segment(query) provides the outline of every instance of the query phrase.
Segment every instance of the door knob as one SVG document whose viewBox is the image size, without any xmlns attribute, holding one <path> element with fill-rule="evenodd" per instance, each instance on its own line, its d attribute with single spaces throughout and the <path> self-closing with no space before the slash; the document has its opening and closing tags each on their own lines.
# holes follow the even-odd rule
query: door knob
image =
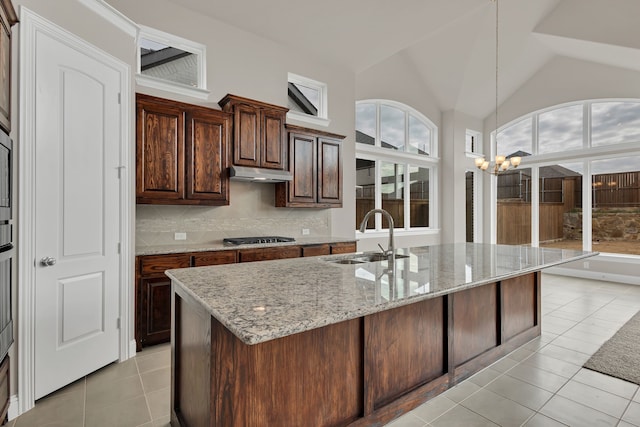
<svg viewBox="0 0 640 427">
<path fill-rule="evenodd" d="M 43 266 L 52 266 L 56 264 L 56 260 L 54 257 L 46 256 L 48 257 L 44 257 L 40 260 L 40 264 Z"/>
</svg>

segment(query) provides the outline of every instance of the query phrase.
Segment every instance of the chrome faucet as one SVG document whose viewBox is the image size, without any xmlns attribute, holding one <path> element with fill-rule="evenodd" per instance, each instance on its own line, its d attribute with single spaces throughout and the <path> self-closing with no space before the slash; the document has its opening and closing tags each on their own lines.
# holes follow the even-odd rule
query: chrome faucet
<svg viewBox="0 0 640 427">
<path fill-rule="evenodd" d="M 392 217 L 385 209 L 373 209 L 366 213 L 366 214 L 360 225 L 360 232 L 364 234 L 366 227 L 369 218 L 372 214 L 379 213 L 383 215 L 387 218 L 389 225 L 389 241 L 387 250 L 385 250 L 379 245 L 383 253 L 383 254 L 387 256 L 390 262 L 395 262 L 394 235 L 393 237 L 394 222 Z"/>
</svg>

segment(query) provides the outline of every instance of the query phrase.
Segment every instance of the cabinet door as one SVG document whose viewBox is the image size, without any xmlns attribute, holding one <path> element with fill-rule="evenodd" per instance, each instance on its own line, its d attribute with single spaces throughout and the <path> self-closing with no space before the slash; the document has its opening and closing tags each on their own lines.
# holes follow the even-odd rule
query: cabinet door
<svg viewBox="0 0 640 427">
<path fill-rule="evenodd" d="M 342 141 L 320 137 L 318 140 L 318 203 L 331 205 L 334 207 L 342 206 Z"/>
<path fill-rule="evenodd" d="M 294 203 L 300 203 L 315 204 L 317 196 L 317 182 L 316 137 L 303 134 L 289 134 L 289 149 L 291 158 L 290 165 L 290 169 L 293 175 L 293 179 L 289 184 L 289 202 Z"/>
<path fill-rule="evenodd" d="M 186 160 L 185 164 L 186 172 L 186 199 L 207 201 L 222 205 L 229 205 L 229 192 L 227 164 L 228 156 L 227 150 L 230 124 L 226 114 L 213 112 L 188 111 L 186 115 Z"/>
<path fill-rule="evenodd" d="M 136 194 L 138 203 L 153 203 L 153 200 L 175 200 L 184 198 L 184 118 L 182 109 L 162 104 L 157 104 L 150 101 L 139 99 L 137 103 L 136 142 Z"/>
<path fill-rule="evenodd" d="M 233 163 L 236 165 L 260 167 L 260 134 L 259 130 L 260 118 L 260 109 L 244 104 L 239 104 L 234 106 L 234 122 Z"/>
<path fill-rule="evenodd" d="M 166 277 L 160 278 L 141 279 L 142 300 L 142 304 L 139 322 L 140 332 L 139 336 L 142 346 L 151 345 L 169 341 L 170 339 L 171 317 L 171 281 Z"/>
<path fill-rule="evenodd" d="M 300 246 L 282 246 L 280 247 L 274 247 L 250 249 L 239 250 L 238 253 L 239 262 L 248 262 L 272 260 L 290 258 L 300 257 L 301 253 L 301 249 Z"/>
<path fill-rule="evenodd" d="M 262 142 L 261 167 L 273 169 L 278 169 L 282 170 L 286 168 L 287 163 L 286 146 L 286 136 L 284 130 L 284 124 L 286 115 L 282 111 L 276 110 L 264 109 L 261 113 L 261 125 L 260 129 Z"/>
</svg>

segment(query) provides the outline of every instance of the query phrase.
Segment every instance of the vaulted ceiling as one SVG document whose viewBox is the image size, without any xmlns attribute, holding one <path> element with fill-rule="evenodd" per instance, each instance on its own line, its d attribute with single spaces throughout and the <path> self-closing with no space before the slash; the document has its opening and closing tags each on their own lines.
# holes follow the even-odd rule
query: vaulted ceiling
<svg viewBox="0 0 640 427">
<path fill-rule="evenodd" d="M 383 61 L 397 57 L 412 64 L 442 111 L 454 109 L 483 119 L 493 111 L 495 104 L 496 3 L 486 0 L 323 0 L 313 2 L 305 0 L 168 0 L 174 3 L 297 50 L 305 49 L 325 61 L 341 65 L 357 74 Z M 499 59 L 498 74 L 500 100 L 505 99 L 556 56 L 567 57 L 640 71 L 640 26 L 636 23 L 640 12 L 640 0 L 498 0 Z"/>
</svg>

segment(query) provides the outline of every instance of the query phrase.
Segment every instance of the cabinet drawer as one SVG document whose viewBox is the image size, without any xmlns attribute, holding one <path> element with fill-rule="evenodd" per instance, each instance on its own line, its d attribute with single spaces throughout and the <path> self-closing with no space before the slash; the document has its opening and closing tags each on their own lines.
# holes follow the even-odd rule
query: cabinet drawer
<svg viewBox="0 0 640 427">
<path fill-rule="evenodd" d="M 337 254 L 352 253 L 357 251 L 356 244 L 355 242 L 346 242 L 344 243 L 332 243 L 331 246 L 331 254 Z"/>
<path fill-rule="evenodd" d="M 140 257 L 140 273 L 142 276 L 157 275 L 163 275 L 165 270 L 180 268 L 187 268 L 191 266 L 191 257 L 187 254 L 175 254 L 173 255 L 153 255 Z"/>
<path fill-rule="evenodd" d="M 221 251 L 207 252 L 197 253 L 193 254 L 192 259 L 192 267 L 215 265 L 228 264 L 237 262 L 237 251 L 233 250 L 234 251 Z"/>
<path fill-rule="evenodd" d="M 282 247 L 275 247 L 239 250 L 238 253 L 239 262 L 247 262 L 271 260 L 300 257 L 301 251 L 300 246 L 286 246 Z"/>
<path fill-rule="evenodd" d="M 305 257 L 313 256 L 328 255 L 330 254 L 330 248 L 329 244 L 322 244 L 318 245 L 314 245 L 302 246 L 302 256 Z"/>
</svg>

